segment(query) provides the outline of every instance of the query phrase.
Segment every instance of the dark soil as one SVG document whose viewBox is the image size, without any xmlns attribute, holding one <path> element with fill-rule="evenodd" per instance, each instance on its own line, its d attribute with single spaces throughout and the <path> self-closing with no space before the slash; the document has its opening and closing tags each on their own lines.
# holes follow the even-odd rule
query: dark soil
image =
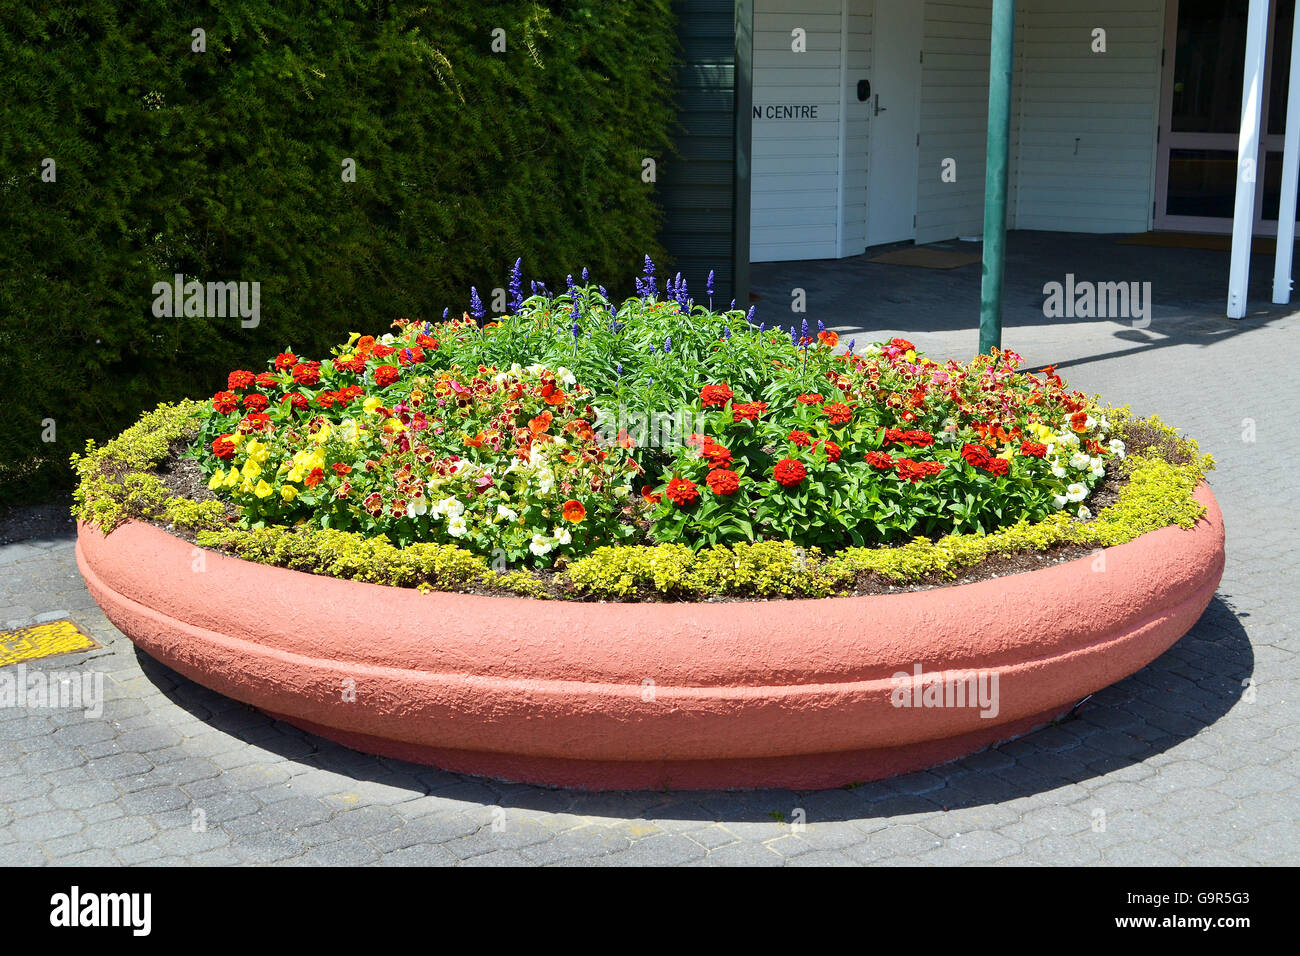
<svg viewBox="0 0 1300 956">
<path fill-rule="evenodd" d="M 1092 553 L 1093 549 L 1067 543 L 1041 551 L 1008 552 L 992 556 L 960 572 L 958 578 L 946 578 L 938 574 L 930 575 L 910 584 L 900 584 L 871 573 L 862 573 L 846 596 L 904 593 L 977 582 L 1040 569 L 1078 559 Z M 182 442 L 172 446 L 170 457 L 155 470 L 160 479 L 173 494 L 198 501 L 215 500 L 195 460 L 182 456 L 186 447 Z M 1087 503 L 1094 514 L 1115 501 L 1126 479 L 1119 475 L 1112 461 L 1108 466 L 1106 479 L 1092 494 Z M 591 598 L 575 598 L 554 585 L 558 574 L 542 571 L 538 576 L 545 589 L 557 599 L 596 601 Z M 463 588 L 462 593 L 518 597 L 514 592 L 492 587 Z M 197 543 L 194 533 L 153 521 L 156 526 L 192 543 Z M 702 599 L 707 602 L 720 603 L 751 601 L 755 598 L 718 596 Z M 674 601 L 657 593 L 633 596 L 630 601 Z M 232 523 L 238 519 L 237 509 L 227 504 L 227 514 Z"/>
</svg>

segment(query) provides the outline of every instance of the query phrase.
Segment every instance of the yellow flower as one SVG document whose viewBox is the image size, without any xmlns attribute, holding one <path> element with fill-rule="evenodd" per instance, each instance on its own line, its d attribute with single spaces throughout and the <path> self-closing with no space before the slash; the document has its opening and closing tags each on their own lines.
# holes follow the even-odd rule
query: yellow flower
<svg viewBox="0 0 1300 956">
<path fill-rule="evenodd" d="M 286 502 L 291 502 L 298 496 L 298 491 L 293 485 L 286 484 L 281 487 L 281 497 Z"/>
<path fill-rule="evenodd" d="M 249 441 L 245 449 L 245 453 L 248 459 L 252 461 L 256 461 L 259 465 L 265 462 L 270 450 L 269 445 L 254 439 Z"/>
<path fill-rule="evenodd" d="M 240 472 L 236 468 L 231 468 L 224 481 L 224 486 L 230 488 L 240 484 L 241 478 Z"/>
<path fill-rule="evenodd" d="M 255 459 L 251 457 L 246 460 L 242 470 L 242 474 L 244 478 L 249 479 L 255 478 L 261 474 L 262 470 L 260 463 Z"/>
<path fill-rule="evenodd" d="M 363 403 L 363 408 L 366 413 L 370 414 L 374 414 L 378 408 L 382 407 L 382 401 L 377 397 L 372 396 L 366 399 Z"/>
<path fill-rule="evenodd" d="M 215 491 L 222 485 L 225 479 L 225 473 L 224 469 L 218 468 L 213 474 L 208 483 L 208 488 Z"/>
<path fill-rule="evenodd" d="M 322 422 L 318 431 L 312 436 L 315 443 L 320 444 L 326 441 L 330 436 L 333 430 L 332 426 L 327 422 Z"/>
<path fill-rule="evenodd" d="M 273 493 L 274 488 L 263 479 L 259 481 L 252 492 L 259 498 L 265 498 L 269 496 Z"/>
<path fill-rule="evenodd" d="M 352 332 L 350 335 L 348 340 L 344 347 L 349 348 L 357 341 L 359 340 L 361 336 L 359 332 Z"/>
<path fill-rule="evenodd" d="M 384 422 L 383 431 L 389 434 L 395 434 L 405 430 L 406 427 L 399 419 L 391 418 Z"/>
</svg>

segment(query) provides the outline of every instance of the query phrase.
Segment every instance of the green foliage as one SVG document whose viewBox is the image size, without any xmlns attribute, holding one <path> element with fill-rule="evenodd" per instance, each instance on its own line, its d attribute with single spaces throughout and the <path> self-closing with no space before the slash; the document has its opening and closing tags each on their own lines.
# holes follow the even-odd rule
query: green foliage
<svg viewBox="0 0 1300 956">
<path fill-rule="evenodd" d="M 382 328 L 396 317 L 460 312 L 471 284 L 489 296 L 517 257 L 554 287 L 577 262 L 608 275 L 629 275 L 644 252 L 655 253 L 659 215 L 640 173 L 643 157 L 664 157 L 672 121 L 671 80 L 676 40 L 669 0 L 607 3 L 597 0 L 356 4 L 345 0 L 241 0 L 177 4 L 163 0 L 87 0 L 77 3 L 6 3 L 0 10 L 0 245 L 0 314 L 7 356 L 0 372 L 0 495 L 14 496 L 65 478 L 67 455 L 87 438 L 112 435 L 155 401 L 217 388 L 226 370 L 255 363 L 289 343 L 308 353 L 323 351 L 358 324 Z M 244 330 L 237 319 L 154 317 L 153 284 L 179 273 L 200 281 L 261 282 L 261 324 Z M 206 30 L 206 53 L 191 52 L 195 27 Z M 43 159 L 56 160 L 57 181 L 41 181 Z M 356 182 L 342 181 L 343 159 L 356 160 Z M 55 421 L 57 442 L 42 441 L 42 422 Z M 505 30 L 505 52 L 491 50 L 495 28 Z"/>
<path fill-rule="evenodd" d="M 609 600 L 826 597 L 851 591 L 861 575 L 873 575 L 901 586 L 931 578 L 956 579 L 961 571 L 997 554 L 1047 550 L 1055 546 L 1112 547 L 1171 524 L 1190 529 L 1205 511 L 1192 494 L 1215 462 L 1157 418 L 1134 420 L 1126 409 L 1106 409 L 1117 434 L 1131 449 L 1123 464 L 1127 479 L 1114 502 L 1083 523 L 1059 511 L 1038 522 L 1025 520 L 989 534 L 950 534 L 936 539 L 918 538 L 894 547 L 853 547 L 827 554 L 782 540 L 716 545 L 696 551 L 684 544 L 603 547 L 569 565 L 549 587 L 545 577 L 526 571 L 493 572 L 484 558 L 454 545 L 423 542 L 398 548 L 385 537 L 309 527 L 228 528 L 223 508 L 216 501 L 196 502 L 170 495 L 153 470 L 175 444 L 191 441 L 207 411 L 201 402 L 161 405 L 121 435 L 101 447 L 89 442 L 86 454 L 73 459 L 82 483 L 76 491 L 75 516 L 108 532 L 130 518 L 158 521 L 195 533 L 199 544 L 248 560 L 346 579 L 429 590 L 487 589 L 540 598 L 558 594 L 575 599 Z"/>
</svg>

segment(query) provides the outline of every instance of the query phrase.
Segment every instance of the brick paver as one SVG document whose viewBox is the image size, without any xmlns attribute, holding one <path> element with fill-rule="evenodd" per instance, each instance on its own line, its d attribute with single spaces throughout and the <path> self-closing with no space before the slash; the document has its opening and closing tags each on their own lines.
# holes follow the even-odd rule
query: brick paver
<svg viewBox="0 0 1300 956">
<path fill-rule="evenodd" d="M 1228 564 L 1219 593 L 1195 629 L 1146 670 L 1092 697 L 1070 721 L 930 771 L 847 789 L 821 792 L 581 793 L 480 780 L 352 752 L 291 728 L 195 685 L 139 653 L 104 618 L 81 584 L 68 535 L 0 547 L 0 625 L 10 628 L 68 615 L 105 646 L 100 651 L 30 663 L 29 671 L 89 668 L 105 674 L 105 715 L 96 721 L 70 710 L 0 708 L 0 864 L 368 864 L 383 865 L 658 864 L 668 865 L 1049 864 L 1232 864 L 1300 862 L 1300 765 L 1296 754 L 1300 709 L 1300 661 L 1297 657 L 1296 465 L 1300 452 L 1294 369 L 1300 365 L 1297 319 L 1278 314 L 1234 324 L 1159 301 L 1151 327 L 1140 331 L 1111 321 L 1047 322 L 1029 294 L 1052 261 L 1021 257 L 1006 339 L 1032 363 L 1058 362 L 1071 383 L 1180 425 L 1220 461 L 1212 482 L 1227 524 Z M 865 317 L 819 293 L 843 284 L 828 270 L 809 285 L 809 315 L 865 341 L 864 328 L 906 333 L 935 356 L 967 356 L 973 347 L 970 298 L 961 298 L 962 322 L 952 317 L 958 284 L 944 301 L 916 301 L 907 324 L 882 312 Z M 1143 251 L 1133 268 L 1163 268 L 1155 277 L 1176 281 L 1179 250 Z M 769 303 L 790 277 L 771 269 L 764 275 Z"/>
</svg>

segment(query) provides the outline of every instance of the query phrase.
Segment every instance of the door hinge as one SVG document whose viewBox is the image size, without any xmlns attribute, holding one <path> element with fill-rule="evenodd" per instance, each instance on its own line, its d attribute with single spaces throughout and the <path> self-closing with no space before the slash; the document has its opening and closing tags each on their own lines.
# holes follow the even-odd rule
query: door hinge
<svg viewBox="0 0 1300 956">
<path fill-rule="evenodd" d="M 922 63 L 924 62 L 924 52 L 920 50 L 919 55 L 919 62 Z"/>
<path fill-rule="evenodd" d="M 1163 67 L 1165 64 L 1166 50 L 1162 47 L 1161 58 L 1161 66 Z"/>
<path fill-rule="evenodd" d="M 917 217 L 914 213 L 913 220 L 913 227 L 915 230 L 915 228 L 917 224 Z"/>
<path fill-rule="evenodd" d="M 919 147 L 920 139 L 919 133 L 917 133 L 916 138 L 916 143 L 917 147 Z"/>
</svg>

